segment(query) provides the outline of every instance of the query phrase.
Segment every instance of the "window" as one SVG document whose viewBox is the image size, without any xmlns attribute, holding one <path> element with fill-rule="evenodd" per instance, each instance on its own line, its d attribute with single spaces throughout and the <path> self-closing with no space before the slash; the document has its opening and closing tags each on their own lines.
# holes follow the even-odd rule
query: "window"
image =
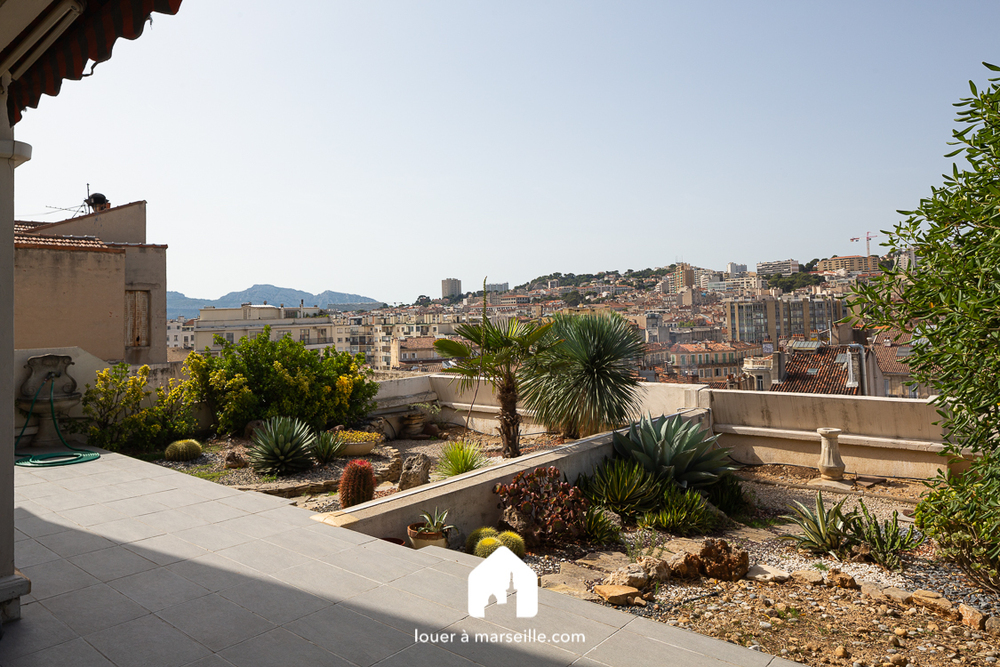
<svg viewBox="0 0 1000 667">
<path fill-rule="evenodd" d="M 764 389 L 763 377 L 761 376 L 757 376 L 756 379 L 756 387 L 758 391 L 763 391 Z"/>
<path fill-rule="evenodd" d="M 126 300 L 125 307 L 126 329 L 126 347 L 146 347 L 150 346 L 149 325 L 149 311 L 150 291 L 128 290 L 125 293 Z"/>
<path fill-rule="evenodd" d="M 175 334 L 173 338 L 173 339 L 175 342 L 178 341 L 178 335 Z M 186 336 L 185 339 L 186 341 Z"/>
<path fill-rule="evenodd" d="M 715 376 L 718 377 L 720 376 L 720 370 L 719 368 L 715 368 Z"/>
<path fill-rule="evenodd" d="M 234 341 L 234 335 L 232 332 L 228 332 L 224 334 L 224 336 L 225 340 L 229 343 L 233 343 Z"/>
<path fill-rule="evenodd" d="M 184 336 L 183 339 L 184 344 L 189 342 L 189 336 Z"/>
<path fill-rule="evenodd" d="M 299 336 L 299 341 L 305 344 L 310 344 L 310 329 L 300 329 Z"/>
</svg>

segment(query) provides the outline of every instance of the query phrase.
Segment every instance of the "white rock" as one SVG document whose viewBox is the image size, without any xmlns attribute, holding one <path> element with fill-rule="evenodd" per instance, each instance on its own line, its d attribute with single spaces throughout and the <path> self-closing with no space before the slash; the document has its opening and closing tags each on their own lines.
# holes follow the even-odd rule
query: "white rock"
<svg viewBox="0 0 1000 667">
<path fill-rule="evenodd" d="M 790 580 L 790 574 L 785 571 L 766 564 L 756 563 L 749 570 L 746 576 L 746 579 L 754 581 L 767 583 L 772 581 L 780 583 Z"/>
</svg>

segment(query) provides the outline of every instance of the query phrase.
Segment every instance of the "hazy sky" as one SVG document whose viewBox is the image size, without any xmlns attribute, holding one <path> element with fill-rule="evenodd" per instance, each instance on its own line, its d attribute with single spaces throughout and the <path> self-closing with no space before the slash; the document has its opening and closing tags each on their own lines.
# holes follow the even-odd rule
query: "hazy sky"
<svg viewBox="0 0 1000 667">
<path fill-rule="evenodd" d="M 17 170 L 16 214 L 21 219 L 56 220 L 45 206 L 74 207 L 86 196 L 86 183 L 116 204 L 148 200 L 148 240 L 168 244 L 168 289 L 207 299 L 264 282 L 316 292 L 329 289 L 411 303 L 420 293 L 440 297 L 440 279 L 457 276 L 468 291 L 483 281 L 518 283 L 554 271 L 578 273 L 668 265 L 679 259 L 701 266 L 854 254 L 865 248 L 847 239 L 889 227 L 941 181 L 957 100 L 988 76 L 980 61 L 1000 63 L 1000 2 L 591 2 L 251 1 L 186 0 L 175 17 L 158 15 L 137 42 L 118 41 L 114 57 L 81 82 L 66 82 L 58 98 L 44 97 L 15 129 L 34 149 L 33 160 Z"/>
</svg>

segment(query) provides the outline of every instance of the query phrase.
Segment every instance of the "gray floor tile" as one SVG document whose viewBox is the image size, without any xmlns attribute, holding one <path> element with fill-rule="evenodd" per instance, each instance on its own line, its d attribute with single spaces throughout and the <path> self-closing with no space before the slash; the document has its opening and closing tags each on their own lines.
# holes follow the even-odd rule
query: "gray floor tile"
<svg viewBox="0 0 1000 667">
<path fill-rule="evenodd" d="M 158 612 L 158 616 L 191 637 L 215 652 L 264 633 L 275 627 L 273 623 L 214 593 Z"/>
<path fill-rule="evenodd" d="M 445 606 L 460 610 L 468 610 L 468 578 L 459 578 L 432 568 L 425 568 L 390 582 L 392 587 L 405 591 Z"/>
<path fill-rule="evenodd" d="M 107 506 L 119 512 L 125 516 L 136 517 L 170 509 L 167 505 L 151 499 L 145 496 L 125 499 L 106 503 Z"/>
<path fill-rule="evenodd" d="M 30 567 L 22 568 L 22 573 L 32 581 L 32 596 L 39 601 L 50 597 L 77 590 L 99 583 L 97 579 L 66 560 L 56 560 Z"/>
<path fill-rule="evenodd" d="M 124 515 L 102 504 L 94 504 L 83 507 L 66 510 L 60 510 L 59 514 L 69 519 L 82 526 L 87 527 L 120 519 L 125 518 Z"/>
<path fill-rule="evenodd" d="M 140 618 L 88 636 L 87 641 L 115 663 L 119 667 L 180 667 L 209 655 L 209 650 L 155 615 L 148 615 Z"/>
<path fill-rule="evenodd" d="M 15 499 L 14 512 L 15 519 L 25 519 L 35 517 L 39 517 L 47 515 L 54 515 L 53 511 L 29 499 L 23 498 L 19 500 Z"/>
<path fill-rule="evenodd" d="M 103 485 L 87 490 L 86 493 L 98 503 L 106 503 L 116 501 L 135 496 L 120 489 L 116 486 L 112 485 Z"/>
<path fill-rule="evenodd" d="M 415 644 L 379 663 L 379 667 L 471 667 L 475 664 L 465 658 L 430 644 Z"/>
<path fill-rule="evenodd" d="M 152 501 L 158 502 L 169 508 L 176 509 L 185 506 L 205 502 L 211 499 L 185 488 L 178 488 L 149 495 L 145 497 Z"/>
<path fill-rule="evenodd" d="M 438 547 L 426 547 L 421 550 L 424 554 L 435 556 L 445 561 L 458 563 L 471 568 L 477 567 L 483 560 L 473 555 L 464 552 Z"/>
<path fill-rule="evenodd" d="M 337 539 L 357 545 L 369 543 L 378 539 L 359 532 L 336 526 L 331 526 L 314 520 L 313 525 L 304 527 L 304 529 L 331 536 Z"/>
<path fill-rule="evenodd" d="M 56 618 L 38 602 L 21 605 L 21 619 L 15 622 L 4 624 L 4 636 L 0 644 L 5 665 L 8 660 L 32 654 L 77 638 L 77 634 Z"/>
<path fill-rule="evenodd" d="M 14 562 L 18 568 L 23 568 L 59 559 L 62 557 L 50 550 L 37 541 L 27 537 L 14 543 L 15 551 L 15 557 Z"/>
<path fill-rule="evenodd" d="M 177 532 L 191 528 L 209 524 L 209 522 L 203 518 L 182 512 L 179 509 L 174 508 L 166 510 L 143 515 L 137 518 L 139 521 L 167 532 Z"/>
<path fill-rule="evenodd" d="M 120 544 L 124 544 L 144 540 L 167 532 L 157 527 L 133 518 L 124 518 L 119 520 L 93 526 L 89 529 L 95 534 L 100 535 Z"/>
<path fill-rule="evenodd" d="M 263 539 L 269 542 L 312 558 L 319 558 L 355 547 L 353 543 L 347 542 L 331 536 L 308 530 L 302 527 L 298 527 Z"/>
<path fill-rule="evenodd" d="M 210 525 L 199 526 L 174 533 L 178 537 L 197 545 L 209 551 L 218 551 L 251 541 L 251 537 L 238 532 L 214 526 Z"/>
<path fill-rule="evenodd" d="M 114 543 L 100 536 L 81 529 L 69 530 L 36 538 L 41 543 L 48 548 L 63 557 L 68 558 L 78 555 L 107 548 L 114 546 Z"/>
<path fill-rule="evenodd" d="M 190 542 L 181 539 L 171 534 L 165 534 L 159 536 L 124 545 L 125 548 L 161 566 L 186 559 L 195 558 L 210 552 Z"/>
<path fill-rule="evenodd" d="M 251 491 L 247 491 L 240 494 L 221 499 L 219 502 L 242 510 L 246 512 L 255 513 L 288 506 L 292 503 L 289 499 Z"/>
<path fill-rule="evenodd" d="M 348 667 L 349 663 L 318 646 L 282 628 L 277 628 L 269 632 L 222 651 L 220 655 L 237 667 L 273 667 L 277 665 L 312 665 L 328 667 Z"/>
<path fill-rule="evenodd" d="M 298 527 L 315 526 L 317 522 L 313 518 L 316 514 L 309 510 L 289 505 L 259 512 L 259 516 L 278 520 L 289 526 Z"/>
<path fill-rule="evenodd" d="M 468 577 L 474 567 L 454 561 L 443 561 L 435 565 L 430 566 L 430 569 L 445 573 L 451 576 L 462 580 L 467 583 Z"/>
<path fill-rule="evenodd" d="M 378 586 L 377 582 L 319 561 L 310 561 L 300 565 L 273 573 L 272 577 L 312 594 L 334 602 L 338 602 Z"/>
<path fill-rule="evenodd" d="M 286 629 L 334 653 L 355 664 L 366 667 L 394 654 L 413 644 L 414 640 L 413 635 L 404 633 L 338 605 L 332 606 L 285 625 Z M 357 641 L 359 637 L 373 638 L 373 641 Z"/>
<path fill-rule="evenodd" d="M 199 518 L 212 524 L 228 520 L 249 514 L 250 513 L 241 509 L 227 505 L 222 503 L 222 500 L 207 500 L 201 503 L 189 505 L 177 508 L 180 511 Z"/>
<path fill-rule="evenodd" d="M 23 540 L 32 539 L 28 535 L 15 528 L 14 533 L 14 539 L 15 543 Z"/>
<path fill-rule="evenodd" d="M 69 530 L 79 530 L 79 526 L 70 520 L 53 513 L 31 518 L 16 518 L 16 524 L 19 530 L 32 537 L 37 538 L 50 535 Z"/>
<path fill-rule="evenodd" d="M 115 667 L 112 663 L 84 640 L 79 638 L 27 655 L 4 664 L 13 667 Z"/>
<path fill-rule="evenodd" d="M 184 666 L 187 667 L 234 667 L 232 663 L 224 659 L 217 654 L 213 654 Z"/>
<path fill-rule="evenodd" d="M 104 583 L 43 600 L 42 604 L 59 620 L 63 622 L 79 635 L 84 636 L 140 617 L 149 613 L 147 610 Z"/>
<path fill-rule="evenodd" d="M 531 629 L 550 636 L 554 633 L 583 633 L 586 641 L 574 644 L 573 650 L 582 654 L 596 646 L 619 630 L 617 627 L 596 621 L 590 618 L 572 613 L 560 608 L 539 604 L 537 615 L 532 618 L 520 618 L 516 616 L 516 594 L 504 604 L 495 604 L 487 607 L 484 620 L 491 623 L 516 631 Z"/>
<path fill-rule="evenodd" d="M 209 594 L 208 590 L 164 568 L 158 568 L 112 581 L 108 584 L 149 610 L 155 612 Z"/>
<path fill-rule="evenodd" d="M 416 550 L 405 546 L 401 546 L 379 539 L 364 543 L 361 548 L 368 550 L 374 554 L 380 554 L 411 562 L 419 565 L 426 566 L 433 565 L 441 561 L 440 557 L 432 555 L 429 553 L 423 553 L 424 550 Z"/>
<path fill-rule="evenodd" d="M 627 661 L 630 667 L 662 667 L 665 663 L 679 667 L 728 667 L 730 663 L 722 662 L 711 657 L 666 644 L 625 630 L 621 630 L 584 655 L 586 657 L 607 664 L 614 665 L 621 664 L 624 656 L 628 656 Z M 758 654 L 769 660 L 770 656 Z"/>
<path fill-rule="evenodd" d="M 176 488 L 172 484 L 156 479 L 139 479 L 114 485 L 127 496 L 126 497 L 146 496 L 163 491 L 167 491 Z"/>
<path fill-rule="evenodd" d="M 223 591 L 252 581 L 263 580 L 268 575 L 247 566 L 214 553 L 208 553 L 197 558 L 180 561 L 167 566 L 169 570 L 199 585 L 212 592 Z"/>
<path fill-rule="evenodd" d="M 178 483 L 177 488 L 186 492 L 191 493 L 210 500 L 217 500 L 241 494 L 242 492 L 230 487 L 195 478 L 191 478 L 184 483 Z"/>
<path fill-rule="evenodd" d="M 425 632 L 437 631 L 467 616 L 467 612 L 437 604 L 426 599 L 386 586 L 359 594 L 341 603 L 344 607 L 395 628 L 411 636 L 415 629 Z"/>
<path fill-rule="evenodd" d="M 767 654 L 753 651 L 743 647 L 700 634 L 647 619 L 637 617 L 625 627 L 625 631 L 652 639 L 674 647 L 709 656 L 718 660 L 748 667 L 766 667 L 773 657 Z"/>
<path fill-rule="evenodd" d="M 635 619 L 633 615 L 613 608 L 574 598 L 544 589 L 539 589 L 539 608 L 552 607 L 617 628 L 622 628 Z"/>
<path fill-rule="evenodd" d="M 219 555 L 226 557 L 260 571 L 270 573 L 296 566 L 311 560 L 310 558 L 272 543 L 258 540 L 239 545 L 218 551 Z"/>
<path fill-rule="evenodd" d="M 442 630 L 450 636 L 448 643 L 436 643 L 439 647 L 462 656 L 478 664 L 488 667 L 506 667 L 512 664 L 528 664 L 541 667 L 565 667 L 572 664 L 581 656 L 572 650 L 572 644 L 565 644 L 568 650 L 564 650 L 559 644 L 548 641 L 525 641 L 521 642 L 491 641 L 495 635 L 509 635 L 511 630 L 474 618 L 465 618 Z M 467 643 L 461 640 L 463 636 L 468 638 Z"/>
<path fill-rule="evenodd" d="M 34 499 L 35 502 L 53 511 L 58 512 L 88 506 L 96 503 L 92 496 L 87 494 L 68 491 L 63 490 L 58 493 Z"/>
<path fill-rule="evenodd" d="M 240 532 L 255 538 L 260 539 L 278 535 L 292 529 L 289 525 L 279 520 L 261 516 L 260 514 L 250 514 L 221 522 L 216 525 Z"/>
<path fill-rule="evenodd" d="M 354 547 L 325 556 L 321 560 L 341 568 L 384 583 L 389 582 L 422 569 L 424 566 L 408 561 L 385 555 L 374 556 L 368 551 L 359 546 Z"/>
<path fill-rule="evenodd" d="M 117 546 L 108 549 L 92 552 L 71 558 L 69 561 L 103 582 L 108 582 L 123 577 L 128 576 L 157 567 L 156 564 L 121 546 Z"/>
<path fill-rule="evenodd" d="M 333 602 L 315 596 L 271 577 L 247 581 L 222 591 L 220 595 L 264 618 L 278 625 L 282 625 L 330 606 Z"/>
</svg>

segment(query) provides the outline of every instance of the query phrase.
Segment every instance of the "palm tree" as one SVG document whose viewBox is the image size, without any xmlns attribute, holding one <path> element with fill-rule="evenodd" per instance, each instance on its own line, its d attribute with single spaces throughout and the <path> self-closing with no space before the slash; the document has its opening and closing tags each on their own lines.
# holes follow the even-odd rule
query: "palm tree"
<svg viewBox="0 0 1000 667">
<path fill-rule="evenodd" d="M 544 355 L 535 357 L 522 369 L 524 402 L 527 407 L 535 411 L 536 418 L 551 429 L 559 429 L 569 437 L 583 437 L 622 426 L 638 417 L 641 397 L 639 380 L 634 373 L 644 355 L 644 343 L 630 323 L 617 313 L 584 316 L 559 314 L 554 317 L 547 341 L 559 341 Z"/>
<path fill-rule="evenodd" d="M 531 322 L 523 323 L 513 318 L 502 324 L 492 323 L 484 313 L 481 325 L 464 324 L 456 327 L 456 332 L 469 343 L 453 339 L 438 339 L 433 346 L 443 356 L 457 359 L 456 363 L 444 371 L 459 375 L 461 389 L 468 390 L 481 379 L 491 383 L 500 403 L 499 428 L 504 457 L 511 458 L 519 456 L 520 415 L 516 412 L 520 386 L 519 370 L 524 363 L 536 355 L 544 353 L 552 343 L 543 343 L 550 325 Z"/>
</svg>

